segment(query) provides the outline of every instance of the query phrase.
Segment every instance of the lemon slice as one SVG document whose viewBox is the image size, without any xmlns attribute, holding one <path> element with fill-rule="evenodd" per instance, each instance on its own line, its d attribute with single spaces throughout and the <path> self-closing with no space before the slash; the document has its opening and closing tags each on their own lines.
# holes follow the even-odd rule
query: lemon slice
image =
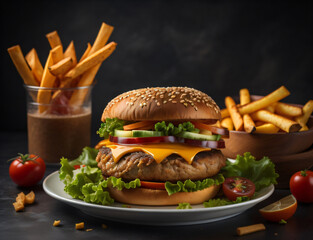
<svg viewBox="0 0 313 240">
<path fill-rule="evenodd" d="M 297 201 L 293 195 L 289 195 L 285 197 L 259 210 L 259 211 L 263 217 L 267 220 L 275 222 L 278 222 L 282 220 L 286 220 L 293 216 L 296 211 L 297 207 Z"/>
</svg>

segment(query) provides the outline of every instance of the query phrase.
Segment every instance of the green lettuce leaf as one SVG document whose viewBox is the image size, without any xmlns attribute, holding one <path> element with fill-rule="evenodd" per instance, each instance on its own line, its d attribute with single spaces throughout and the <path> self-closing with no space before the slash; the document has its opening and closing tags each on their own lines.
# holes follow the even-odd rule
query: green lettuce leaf
<svg viewBox="0 0 313 240">
<path fill-rule="evenodd" d="M 245 197 L 237 197 L 235 201 L 231 201 L 225 198 L 214 198 L 207 201 L 203 203 L 203 206 L 207 208 L 208 207 L 213 207 L 224 206 L 226 205 L 240 203 L 249 200 L 249 198 L 244 196 Z"/>
<path fill-rule="evenodd" d="M 60 170 L 59 171 L 59 179 L 64 182 L 65 186 L 66 185 L 72 181 L 74 168 L 72 165 L 70 165 L 67 158 L 62 157 L 60 160 L 61 166 Z"/>
<path fill-rule="evenodd" d="M 102 186 L 105 188 L 107 188 L 109 186 L 116 188 L 119 190 L 121 190 L 125 188 L 127 189 L 140 187 L 141 185 L 140 181 L 137 177 L 136 179 L 129 182 L 124 182 L 121 178 L 117 178 L 113 176 L 108 177 L 106 180 L 102 182 Z"/>
<path fill-rule="evenodd" d="M 82 193 L 82 189 L 85 184 L 90 183 L 97 184 L 103 179 L 101 171 L 99 168 L 91 168 L 90 166 L 86 166 L 79 169 L 74 170 L 73 172 L 74 174 L 71 182 L 67 182 L 64 188 L 64 191 L 74 198 L 80 199 L 84 200 L 84 194 Z"/>
<path fill-rule="evenodd" d="M 97 161 L 95 160 L 98 153 L 98 150 L 94 148 L 88 147 L 84 147 L 82 152 L 80 156 L 78 158 L 71 161 L 68 163 L 72 166 L 79 165 L 84 165 L 93 167 L 97 167 Z"/>
<path fill-rule="evenodd" d="M 250 179 L 255 185 L 257 192 L 263 188 L 271 185 L 272 184 L 277 184 L 276 180 L 279 176 L 275 171 L 275 165 L 268 157 L 264 157 L 260 160 L 256 160 L 249 152 L 245 152 L 243 156 L 237 155 L 235 162 L 227 161 L 226 165 L 221 171 L 225 178 L 228 177 L 236 177 L 234 176 L 244 177 Z"/>
<path fill-rule="evenodd" d="M 181 181 L 174 183 L 169 182 L 165 182 L 165 188 L 169 195 L 171 195 L 178 192 L 193 192 L 205 189 L 206 188 L 210 187 L 213 185 L 219 185 L 223 183 L 224 182 L 224 178 L 222 174 L 218 174 L 213 178 L 208 178 L 203 180 L 193 181 L 188 179 L 183 182 Z"/>
<path fill-rule="evenodd" d="M 108 118 L 106 118 L 106 122 L 102 123 L 97 133 L 100 137 L 104 137 L 105 139 L 109 137 L 109 135 L 114 135 L 114 131 L 115 129 L 119 130 L 123 130 L 123 127 L 125 123 L 124 121 L 117 118 L 112 118 L 114 119 Z"/>
<path fill-rule="evenodd" d="M 177 208 L 175 209 L 192 209 L 191 205 L 189 204 L 191 203 L 179 203 Z"/>
<path fill-rule="evenodd" d="M 109 192 L 107 191 L 103 188 L 101 183 L 97 184 L 93 183 L 88 183 L 84 185 L 83 185 L 82 189 L 83 199 L 85 202 L 98 204 L 105 205 L 110 205 L 114 203 L 114 199 L 111 198 Z"/>
<path fill-rule="evenodd" d="M 155 130 L 163 132 L 165 136 L 175 136 L 184 131 L 193 132 L 199 132 L 199 129 L 195 128 L 193 124 L 190 122 L 185 122 L 180 124 L 176 127 L 173 123 L 167 123 L 164 121 L 163 121 L 155 124 Z"/>
</svg>

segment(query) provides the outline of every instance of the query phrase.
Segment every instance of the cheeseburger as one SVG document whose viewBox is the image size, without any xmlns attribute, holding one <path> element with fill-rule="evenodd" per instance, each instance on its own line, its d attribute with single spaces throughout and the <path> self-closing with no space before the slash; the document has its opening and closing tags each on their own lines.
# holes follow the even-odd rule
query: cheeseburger
<svg viewBox="0 0 313 240">
<path fill-rule="evenodd" d="M 200 91 L 185 87 L 162 87 L 158 88 L 146 88 L 129 91 L 118 96 L 109 102 L 103 112 L 101 125 L 98 134 L 105 139 L 96 146 L 99 150 L 96 160 L 105 178 L 113 177 L 118 178 L 127 183 L 138 181 L 137 187 L 132 188 L 126 187 L 121 190 L 109 185 L 110 195 L 118 202 L 130 204 L 149 205 L 175 205 L 181 203 L 200 204 L 215 196 L 224 180 L 219 171 L 225 164 L 225 158 L 219 149 L 226 147 L 222 137 L 227 137 L 228 132 L 224 129 L 213 126 L 221 117 L 219 108 L 212 98 Z"/>
</svg>

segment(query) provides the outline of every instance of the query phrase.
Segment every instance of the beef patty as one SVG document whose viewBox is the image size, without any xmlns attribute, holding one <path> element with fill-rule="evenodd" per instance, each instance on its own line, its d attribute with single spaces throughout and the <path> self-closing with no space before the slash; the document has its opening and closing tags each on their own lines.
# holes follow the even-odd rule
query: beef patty
<svg viewBox="0 0 313 240">
<path fill-rule="evenodd" d="M 117 163 L 114 162 L 111 149 L 106 147 L 100 148 L 96 159 L 98 163 L 98 166 L 102 171 L 103 176 L 107 177 L 112 176 L 126 180 L 132 180 L 138 178 L 141 180 L 150 181 L 183 181 L 189 179 L 194 180 L 198 180 L 210 177 L 216 175 L 225 164 L 226 160 L 220 150 L 214 150 L 197 153 L 191 165 L 180 156 L 176 154 L 172 154 L 166 158 L 159 164 L 154 160 L 153 156 L 143 152 L 135 152 L 127 154 L 120 159 Z"/>
</svg>

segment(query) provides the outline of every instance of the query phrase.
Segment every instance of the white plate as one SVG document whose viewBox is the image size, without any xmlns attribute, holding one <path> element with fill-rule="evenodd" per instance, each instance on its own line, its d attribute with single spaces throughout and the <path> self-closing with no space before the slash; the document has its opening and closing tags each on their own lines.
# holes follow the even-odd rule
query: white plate
<svg viewBox="0 0 313 240">
<path fill-rule="evenodd" d="M 130 205 L 130 208 L 126 207 L 119 203 L 115 203 L 111 206 L 105 206 L 87 203 L 83 201 L 71 198 L 71 196 L 64 192 L 64 184 L 59 180 L 58 171 L 57 171 L 47 176 L 43 183 L 44 190 L 47 194 L 56 199 L 64 202 L 80 210 L 85 213 L 96 217 L 114 221 L 136 224 L 151 225 L 187 225 L 205 223 L 217 221 L 235 216 L 250 208 L 269 197 L 273 193 L 274 189 L 273 185 L 263 189 L 257 193 L 254 199 L 241 203 L 217 207 L 208 208 L 204 208 L 202 204 L 196 205 L 192 205 L 192 209 L 176 209 L 176 206 L 166 206 L 162 207 Z"/>
</svg>

